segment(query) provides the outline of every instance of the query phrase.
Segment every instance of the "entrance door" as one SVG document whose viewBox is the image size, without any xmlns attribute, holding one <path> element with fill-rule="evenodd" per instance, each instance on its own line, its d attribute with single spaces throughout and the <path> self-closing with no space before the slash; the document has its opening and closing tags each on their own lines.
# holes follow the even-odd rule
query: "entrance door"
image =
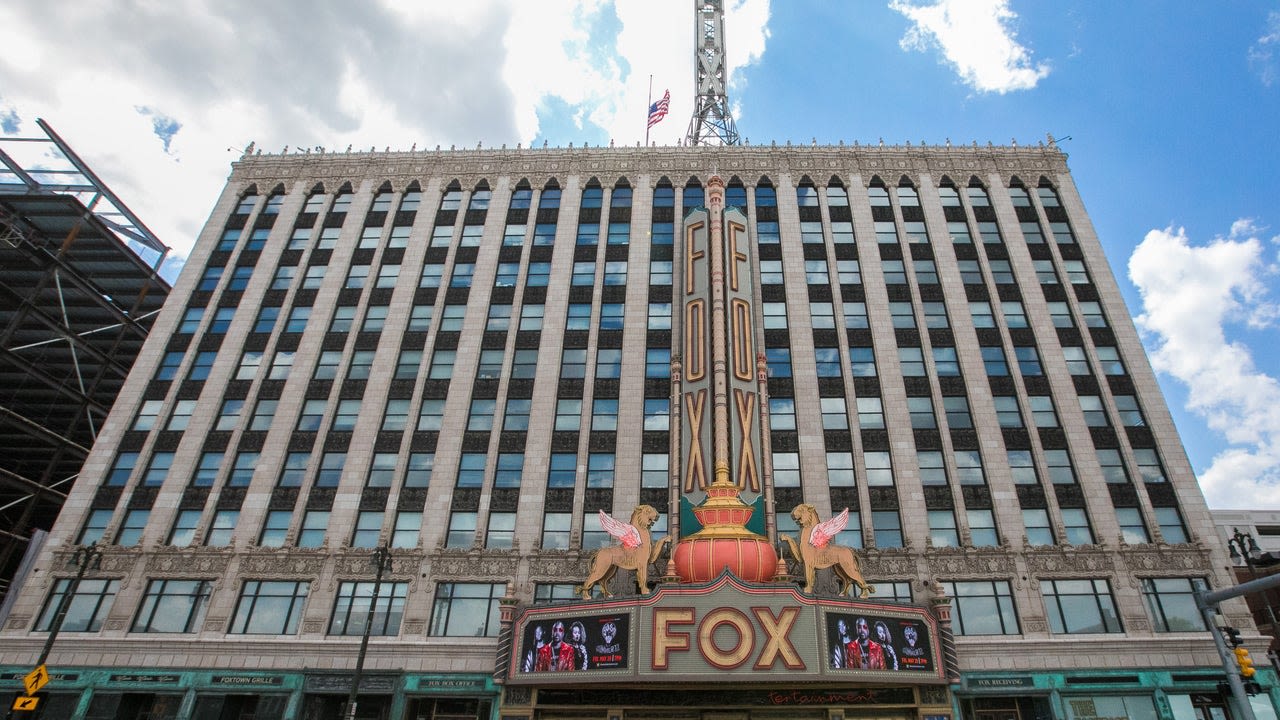
<svg viewBox="0 0 1280 720">
<path fill-rule="evenodd" d="M 975 712 L 975 720 L 1020 720 L 1019 714 L 1016 708 L 1005 710 L 984 710 Z"/>
<path fill-rule="evenodd" d="M 1231 715 L 1226 703 L 1221 696 L 1214 694 L 1192 694 L 1191 699 L 1197 720 L 1231 720 Z"/>
</svg>

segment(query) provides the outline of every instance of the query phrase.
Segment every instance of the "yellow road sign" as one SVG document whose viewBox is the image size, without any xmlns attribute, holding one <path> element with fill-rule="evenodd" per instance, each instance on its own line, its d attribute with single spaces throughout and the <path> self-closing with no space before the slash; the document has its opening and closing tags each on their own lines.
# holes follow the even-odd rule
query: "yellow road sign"
<svg viewBox="0 0 1280 720">
<path fill-rule="evenodd" d="M 11 710 L 20 711 L 32 711 L 36 710 L 38 704 L 39 698 L 37 697 L 20 696 L 15 699 Z"/>
<path fill-rule="evenodd" d="M 23 678 L 27 696 L 32 696 L 47 684 L 50 678 L 49 677 L 46 666 L 41 664 Z"/>
</svg>

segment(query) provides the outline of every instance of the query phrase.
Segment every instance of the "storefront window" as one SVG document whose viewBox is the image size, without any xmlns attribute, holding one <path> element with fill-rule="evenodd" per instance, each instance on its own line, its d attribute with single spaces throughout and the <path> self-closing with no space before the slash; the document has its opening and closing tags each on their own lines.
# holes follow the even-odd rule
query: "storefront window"
<svg viewBox="0 0 1280 720">
<path fill-rule="evenodd" d="M 1148 696 L 1082 696 L 1076 697 L 1066 696 L 1064 702 L 1069 720 L 1098 720 L 1114 718 L 1129 718 L 1133 720 L 1156 720 L 1157 716 L 1152 698 Z"/>
</svg>

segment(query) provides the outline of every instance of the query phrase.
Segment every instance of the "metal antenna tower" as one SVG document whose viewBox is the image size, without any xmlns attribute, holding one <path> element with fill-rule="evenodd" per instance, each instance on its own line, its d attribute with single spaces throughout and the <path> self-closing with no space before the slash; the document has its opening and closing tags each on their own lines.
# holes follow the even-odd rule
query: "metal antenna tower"
<svg viewBox="0 0 1280 720">
<path fill-rule="evenodd" d="M 695 0 L 695 82 L 697 97 L 687 136 L 688 145 L 740 145 L 740 137 L 730 112 L 726 91 L 727 79 L 724 39 L 724 17 L 723 0 Z"/>
</svg>

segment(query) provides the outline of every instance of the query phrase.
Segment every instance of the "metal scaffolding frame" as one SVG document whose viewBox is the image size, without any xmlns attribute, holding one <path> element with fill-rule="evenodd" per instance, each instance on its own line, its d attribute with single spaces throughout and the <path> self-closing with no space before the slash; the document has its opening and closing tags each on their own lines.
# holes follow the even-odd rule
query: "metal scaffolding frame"
<svg viewBox="0 0 1280 720">
<path fill-rule="evenodd" d="M 0 545 L 0 598 L 5 594 L 34 529 L 49 530 L 171 287 L 158 274 L 169 250 L 43 120 L 36 121 L 44 137 L 0 137 L 0 457 L 4 458 L 0 472 Z"/>
</svg>

